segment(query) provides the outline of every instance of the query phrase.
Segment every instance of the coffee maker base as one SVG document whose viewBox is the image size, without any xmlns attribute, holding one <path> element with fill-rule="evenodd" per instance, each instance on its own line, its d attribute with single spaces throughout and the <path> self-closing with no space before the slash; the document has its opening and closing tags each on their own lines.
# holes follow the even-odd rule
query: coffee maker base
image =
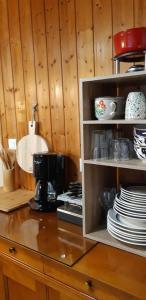
<svg viewBox="0 0 146 300">
<path fill-rule="evenodd" d="M 38 202 L 33 198 L 29 200 L 29 204 L 31 208 L 31 209 L 42 212 L 55 212 L 59 206 L 63 205 L 65 203 L 62 201 L 58 201 L 60 200 L 54 201 L 51 202 L 51 201 L 43 203 L 40 203 Z"/>
</svg>

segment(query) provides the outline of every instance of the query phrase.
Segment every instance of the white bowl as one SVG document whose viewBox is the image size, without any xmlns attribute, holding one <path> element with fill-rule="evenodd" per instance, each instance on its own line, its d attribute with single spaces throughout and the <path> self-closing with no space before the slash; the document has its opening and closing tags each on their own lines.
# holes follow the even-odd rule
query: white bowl
<svg viewBox="0 0 146 300">
<path fill-rule="evenodd" d="M 141 146 L 134 143 L 134 149 L 136 153 L 138 158 L 146 162 L 146 146 Z"/>
<path fill-rule="evenodd" d="M 134 128 L 134 138 L 136 142 L 137 140 L 137 143 L 141 145 L 146 146 L 146 127 L 145 129 L 143 128 L 144 129 L 138 128 Z"/>
</svg>

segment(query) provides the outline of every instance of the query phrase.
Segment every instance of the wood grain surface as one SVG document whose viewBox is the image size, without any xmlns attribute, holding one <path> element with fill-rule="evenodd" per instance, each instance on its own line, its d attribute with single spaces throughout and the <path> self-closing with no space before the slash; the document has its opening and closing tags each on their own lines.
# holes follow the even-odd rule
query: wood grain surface
<svg viewBox="0 0 146 300">
<path fill-rule="evenodd" d="M 146 263 L 145 258 L 131 254 L 109 246 L 98 243 L 96 246 L 93 242 L 82 237 L 81 228 L 76 225 L 71 224 L 61 221 L 56 218 L 56 214 L 48 214 L 35 212 L 26 207 L 7 214 L 0 212 L 0 220 L 1 224 L 0 231 L 0 249 L 2 266 L 1 271 L 7 278 L 15 281 L 34 291 L 37 285 L 32 278 L 41 282 L 58 291 L 59 287 L 63 293 L 68 288 L 68 296 L 70 300 L 74 288 L 73 299 L 78 299 L 78 293 L 82 296 L 81 299 L 87 299 L 120 300 L 135 300 L 141 299 L 145 300 L 146 290 L 145 280 L 146 274 Z M 2 296 L 1 276 L 0 278 L 0 296 Z M 60 297 L 54 291 L 54 296 Z M 66 299 L 63 295 L 61 299 Z M 10 251 L 11 248 L 16 251 Z M 17 298 L 15 293 L 14 299 Z M 27 293 L 27 289 L 23 294 Z M 51 297 L 53 292 L 50 292 Z"/>
<path fill-rule="evenodd" d="M 86 253 L 90 249 L 97 243 L 86 239 L 82 236 L 82 230 L 79 226 L 69 223 L 57 219 L 56 213 L 44 213 L 38 212 L 31 210 L 28 206 L 20 209 L 13 211 L 8 214 L 0 212 L 0 220 L 1 224 L 0 230 L 0 234 L 3 238 L 7 238 L 19 244 L 27 247 L 33 250 L 50 257 L 67 265 L 71 265 Z M 24 195 L 28 199 L 32 197 L 31 191 L 25 191 L 23 196 L 24 200 Z M 16 200 L 21 199 L 17 192 Z M 12 198 L 13 191 L 11 194 L 11 200 Z"/>
<path fill-rule="evenodd" d="M 79 77 L 88 77 L 96 75 L 110 74 L 114 71 L 112 59 L 114 53 L 113 34 L 121 30 L 125 30 L 134 26 L 146 26 L 146 0 L 140 0 L 42 0 L 13 0 L 0 0 L 0 108 L 2 136 L 3 145 L 7 147 L 8 138 L 16 138 L 18 141 L 27 131 L 27 122 L 31 117 L 32 105 L 38 103 L 38 111 L 36 114 L 36 120 L 39 121 L 39 133 L 48 141 L 50 150 L 62 152 L 70 157 L 68 180 L 79 179 L 80 136 L 79 127 L 79 98 L 78 94 L 79 82 Z M 17 185 L 34 190 L 34 181 L 30 175 L 22 171 L 17 172 Z M 123 63 L 121 67 L 121 71 L 128 69 L 129 65 Z"/>
<path fill-rule="evenodd" d="M 24 205 L 28 203 L 28 202 L 34 195 L 34 193 L 30 191 L 26 190 L 21 190 L 19 189 L 12 192 L 4 192 L 2 187 L 0 190 L 0 211 L 9 212 Z"/>
</svg>

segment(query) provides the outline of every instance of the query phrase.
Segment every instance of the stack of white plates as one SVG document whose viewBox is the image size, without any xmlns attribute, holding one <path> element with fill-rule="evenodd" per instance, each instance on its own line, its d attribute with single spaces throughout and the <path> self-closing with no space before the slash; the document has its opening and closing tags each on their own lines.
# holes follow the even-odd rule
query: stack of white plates
<svg viewBox="0 0 146 300">
<path fill-rule="evenodd" d="M 141 245 L 146 246 L 146 187 L 140 186 L 132 186 L 134 187 L 121 188 L 121 193 L 116 195 L 113 209 L 108 210 L 107 223 L 107 228 L 109 233 L 114 237 L 122 241 L 130 244 Z"/>
</svg>

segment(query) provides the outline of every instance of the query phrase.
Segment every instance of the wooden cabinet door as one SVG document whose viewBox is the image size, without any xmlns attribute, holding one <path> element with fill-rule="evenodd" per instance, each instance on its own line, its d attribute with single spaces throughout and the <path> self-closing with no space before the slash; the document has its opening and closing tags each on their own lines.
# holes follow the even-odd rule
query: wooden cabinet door
<svg viewBox="0 0 146 300">
<path fill-rule="evenodd" d="M 89 296 L 79 292 L 77 290 L 71 289 L 70 290 L 69 286 L 67 291 L 66 286 L 64 286 L 64 291 L 63 289 L 63 285 L 61 289 L 57 287 L 57 290 L 56 287 L 52 288 L 48 287 L 47 290 L 47 300 L 94 300 L 96 299 Z"/>
<path fill-rule="evenodd" d="M 0 300 L 47 300 L 47 290 L 45 286 L 46 285 L 40 284 L 36 279 L 32 278 L 29 272 L 19 268 L 18 266 L 14 265 L 10 262 L 11 263 L 5 263 L 1 265 L 0 266 Z"/>
</svg>

